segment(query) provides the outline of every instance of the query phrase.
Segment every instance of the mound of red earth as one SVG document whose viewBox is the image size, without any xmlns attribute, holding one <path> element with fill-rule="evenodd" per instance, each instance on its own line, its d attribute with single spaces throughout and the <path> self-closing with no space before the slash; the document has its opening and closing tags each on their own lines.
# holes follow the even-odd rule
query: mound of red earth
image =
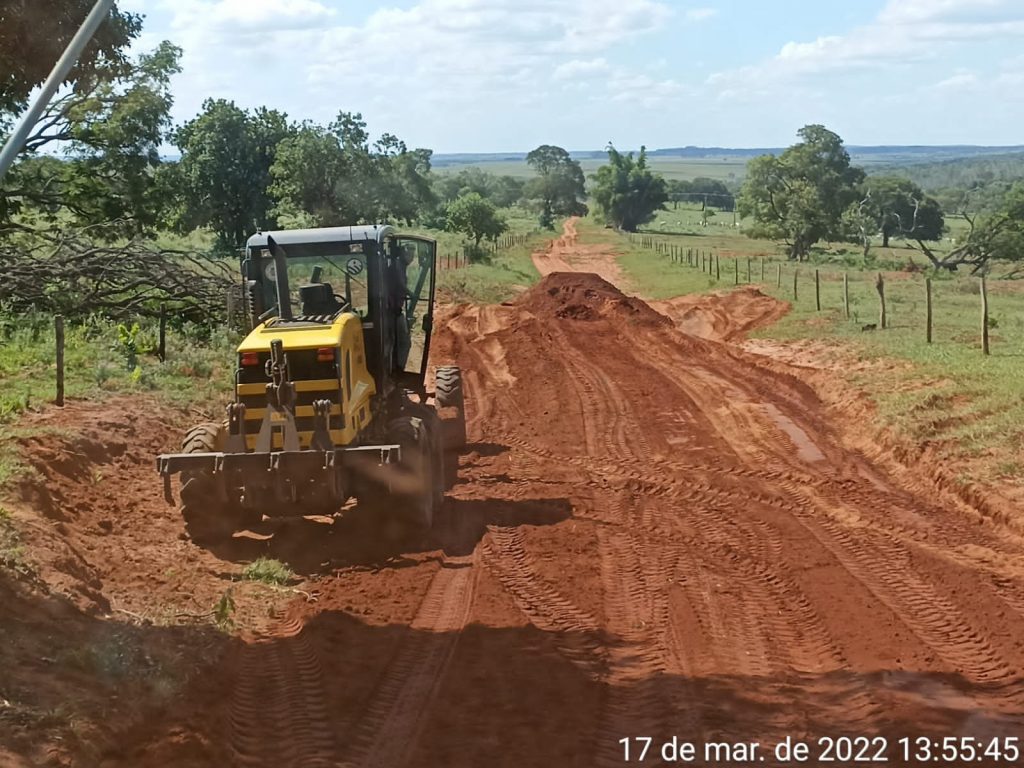
<svg viewBox="0 0 1024 768">
<path fill-rule="evenodd" d="M 259 542 L 244 542 L 219 557 L 185 541 L 178 508 L 164 502 L 154 460 L 156 453 L 177 447 L 191 417 L 149 397 L 117 397 L 105 402 L 77 402 L 27 415 L 19 423 L 17 444 L 23 471 L 1 504 L 9 512 L 8 534 L 16 540 L 15 554 L 4 553 L 9 562 L 0 562 L 0 766 L 104 766 L 120 751 L 124 732 L 142 726 L 152 738 L 153 725 L 187 685 L 195 696 L 203 696 L 203 675 L 235 640 L 215 627 L 211 611 L 230 589 L 237 608 L 229 618 L 239 621 L 267 611 L 266 594 L 254 595 L 253 585 L 236 583 L 242 566 L 231 561 L 255 558 Z"/>
<path fill-rule="evenodd" d="M 766 295 L 753 286 L 709 295 L 703 294 L 687 295 L 652 303 L 655 309 L 672 319 L 678 329 L 688 334 L 718 341 L 731 341 L 741 337 L 752 329 L 769 325 L 782 317 L 790 309 L 788 304 Z"/>
<path fill-rule="evenodd" d="M 664 327 L 671 325 L 671 321 L 651 308 L 648 304 L 639 299 L 627 296 L 616 287 L 595 274 L 576 272 L 553 272 L 520 296 L 517 305 L 539 316 L 550 315 L 559 318 L 586 321 L 604 319 L 614 323 L 625 323 L 631 326 Z"/>
</svg>

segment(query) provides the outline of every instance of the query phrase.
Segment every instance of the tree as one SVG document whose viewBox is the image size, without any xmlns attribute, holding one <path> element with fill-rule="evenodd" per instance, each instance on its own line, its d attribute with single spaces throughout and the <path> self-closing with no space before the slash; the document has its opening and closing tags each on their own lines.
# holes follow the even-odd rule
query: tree
<svg viewBox="0 0 1024 768">
<path fill-rule="evenodd" d="M 525 192 L 525 181 L 509 175 L 501 175 L 494 178 L 488 198 L 499 208 L 507 208 L 516 205 L 523 200 Z"/>
<path fill-rule="evenodd" d="M 941 207 L 935 199 L 924 194 L 918 185 L 908 179 L 888 176 L 868 177 L 862 185 L 858 195 L 861 199 L 852 203 L 845 215 L 852 238 L 863 245 L 865 259 L 869 255 L 872 235 L 880 232 L 883 238 L 882 247 L 888 247 L 892 237 L 931 241 L 939 240 L 946 228 Z"/>
<path fill-rule="evenodd" d="M 268 194 L 276 201 L 270 213 L 285 228 L 324 226 L 335 226 L 343 223 L 335 194 L 337 184 L 342 175 L 343 157 L 337 137 L 321 126 L 306 121 L 292 134 L 284 138 L 278 146 L 274 162 L 270 169 L 272 181 Z"/>
<path fill-rule="evenodd" d="M 23 0 L 0 4 L 0 126 L 25 109 L 32 90 L 41 85 L 94 5 L 94 0 Z M 107 20 L 102 23 L 65 81 L 76 88 L 95 79 L 108 77 L 111 73 L 124 75 L 130 67 L 124 51 L 141 30 L 141 17 L 136 14 L 119 12 L 115 6 Z"/>
<path fill-rule="evenodd" d="M 171 97 L 170 77 L 179 71 L 180 49 L 165 41 L 154 50 L 127 64 L 106 68 L 96 66 L 89 81 L 82 82 L 52 102 L 32 130 L 25 145 L 26 157 L 16 165 L 3 184 L 5 193 L 0 206 L 0 221 L 15 213 L 36 213 L 51 222 L 59 215 L 89 226 L 102 225 L 109 234 L 136 235 L 155 227 L 165 204 L 162 187 L 153 183 L 154 175 L 161 164 L 159 149 L 170 120 Z M 57 162 L 36 153 L 46 149 L 52 154 L 59 149 L 63 160 Z"/>
<path fill-rule="evenodd" d="M 430 177 L 432 152 L 427 149 L 409 150 L 403 142 L 391 134 L 385 134 L 372 144 L 361 115 L 343 112 L 327 128 L 306 122 L 280 144 L 271 172 L 272 182 L 269 192 L 275 201 L 272 213 L 290 224 L 301 223 L 316 226 L 368 223 L 390 220 L 413 221 L 436 205 Z"/>
<path fill-rule="evenodd" d="M 549 145 L 541 145 L 529 153 L 525 159 L 538 176 L 527 184 L 525 194 L 534 201 L 540 213 L 541 225 L 547 228 L 553 226 L 553 217 L 586 215 L 587 207 L 583 201 L 586 197 L 585 177 L 579 163 L 573 160 L 567 151 L 560 147 Z"/>
<path fill-rule="evenodd" d="M 524 194 L 524 181 L 508 175 L 498 176 L 476 167 L 468 167 L 457 172 L 440 175 L 435 184 L 436 195 L 443 204 L 469 192 L 475 192 L 500 208 L 511 207 L 521 200 Z"/>
<path fill-rule="evenodd" d="M 508 230 L 508 225 L 493 204 L 483 198 L 477 192 L 471 192 L 461 196 L 447 205 L 445 229 L 448 231 L 462 233 L 473 241 L 474 248 L 478 250 L 482 239 L 494 241 Z"/>
<path fill-rule="evenodd" d="M 593 197 L 605 220 L 617 228 L 634 233 L 639 226 L 652 220 L 668 199 L 667 184 L 661 176 L 652 172 L 647 166 L 645 147 L 641 147 L 639 157 L 635 159 L 632 153 L 624 156 L 609 144 L 608 150 L 609 164 L 600 167 L 594 176 Z"/>
<path fill-rule="evenodd" d="M 725 211 L 731 212 L 735 204 L 734 196 L 724 182 L 706 177 L 698 177 L 692 180 L 668 180 L 667 182 L 670 199 L 674 201 L 694 202 Z"/>
<path fill-rule="evenodd" d="M 179 194 L 179 208 L 175 216 L 177 226 L 187 231 L 202 226 L 213 229 L 222 250 L 240 247 L 248 236 L 258 228 L 277 224 L 270 214 L 272 202 L 267 191 L 272 179 L 270 171 L 276 157 L 277 146 L 292 132 L 283 113 L 261 107 L 253 113 L 240 109 L 232 101 L 207 99 L 199 115 L 173 132 L 172 139 L 182 155 L 174 173 L 173 183 Z"/>
<path fill-rule="evenodd" d="M 423 148 L 409 150 L 405 143 L 386 133 L 374 146 L 377 151 L 378 183 L 378 220 L 396 220 L 411 223 L 424 213 L 436 207 L 437 199 L 433 191 L 431 179 L 431 168 L 432 150 Z"/>
<path fill-rule="evenodd" d="M 737 202 L 740 215 L 753 217 L 755 224 L 748 232 L 751 236 L 783 239 L 789 244 L 791 259 L 804 260 L 813 245 L 823 239 L 840 239 L 845 235 L 848 222 L 844 222 L 844 214 L 856 199 L 858 186 L 865 176 L 862 170 L 851 165 L 849 156 L 839 136 L 820 125 L 807 125 L 798 132 L 802 141 L 785 150 L 779 157 L 764 154 L 748 162 L 747 175 Z"/>
<path fill-rule="evenodd" d="M 994 260 L 1004 260 L 1020 264 L 1024 259 L 1024 182 L 1017 182 L 1008 190 L 996 212 L 980 214 L 970 212 L 966 207 L 957 214 L 969 225 L 967 236 L 951 251 L 944 255 L 936 254 L 921 239 L 917 240 L 917 244 L 936 269 L 943 268 L 955 271 L 959 265 L 969 265 L 974 274 L 984 272 Z M 1012 273 L 1017 274 L 1022 270 L 1018 266 Z"/>
</svg>

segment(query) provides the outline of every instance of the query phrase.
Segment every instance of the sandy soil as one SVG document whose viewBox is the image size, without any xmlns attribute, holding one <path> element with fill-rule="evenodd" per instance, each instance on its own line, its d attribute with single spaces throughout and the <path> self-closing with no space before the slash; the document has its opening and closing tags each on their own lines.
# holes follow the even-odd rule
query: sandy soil
<svg viewBox="0 0 1024 768">
<path fill-rule="evenodd" d="M 553 272 L 564 272 L 579 271 L 592 273 L 621 288 L 625 288 L 625 281 L 615 255 L 597 246 L 579 243 L 576 225 L 577 217 L 571 217 L 565 222 L 562 236 L 551 241 L 545 250 L 533 253 L 533 263 L 542 276 L 546 276 Z"/>
<path fill-rule="evenodd" d="M 696 305 L 677 301 L 662 314 L 587 269 L 587 257 L 568 233 L 536 262 L 546 278 L 506 306 L 454 306 L 440 322 L 435 361 L 455 360 L 467 372 L 470 446 L 452 469 L 444 519 L 433 540 L 388 547 L 368 541 L 357 521 L 311 522 L 259 538 L 240 537 L 223 553 L 204 552 L 175 537 L 181 525 L 162 505 L 157 478 L 123 457 L 171 439 L 171 422 L 143 421 L 113 449 L 100 427 L 88 466 L 110 468 L 110 484 L 90 482 L 88 472 L 61 482 L 51 503 L 27 493 L 19 514 L 42 527 L 62 525 L 98 581 L 71 576 L 49 599 L 82 626 L 118 624 L 145 648 L 162 648 L 154 634 L 173 633 L 182 670 L 177 687 L 124 722 L 133 689 L 110 685 L 129 701 L 110 702 L 100 750 L 56 745 L 44 726 L 21 725 L 33 743 L 0 736 L 12 765 L 63 764 L 114 766 L 538 766 L 623 765 L 619 739 L 627 736 L 762 743 L 835 736 L 1017 736 L 1024 719 L 1024 545 L 1007 527 L 923 475 L 899 471 L 850 447 L 814 392 L 794 371 L 732 345 L 680 332 L 677 321 L 716 339 L 730 339 L 776 310 L 750 291 Z M 262 628 L 235 640 L 202 626 L 133 626 L 105 609 L 112 596 L 135 612 L 194 590 L 204 606 L 225 587 L 225 573 L 258 551 L 295 560 L 304 592 L 268 606 Z M 29 642 L 60 626 L 26 598 L 17 598 L 21 650 L 3 660 L 36 669 L 0 686 L 0 696 L 37 680 L 72 691 L 89 682 L 35 661 Z M 96 513 L 107 519 L 118 537 L 88 533 Z M 169 562 L 183 563 L 182 581 L 159 575 Z M 84 510 L 58 523 L 44 512 L 80 507 Z M 93 415 L 84 407 L 63 419 L 82 427 Z M 113 484 L 127 472 L 131 494 Z M 264 604 L 243 595 L 247 611 Z M 74 597 L 81 582 L 93 592 Z M 597 268 L 615 277 L 602 257 Z"/>
</svg>

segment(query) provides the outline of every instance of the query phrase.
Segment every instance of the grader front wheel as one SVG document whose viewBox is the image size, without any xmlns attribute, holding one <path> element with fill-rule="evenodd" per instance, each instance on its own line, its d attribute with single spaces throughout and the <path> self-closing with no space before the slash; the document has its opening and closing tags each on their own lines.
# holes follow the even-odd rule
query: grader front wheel
<svg viewBox="0 0 1024 768">
<path fill-rule="evenodd" d="M 180 496 L 182 503 L 181 509 L 186 531 L 193 542 L 200 546 L 214 545 L 229 539 L 238 527 L 242 516 L 240 507 L 236 500 L 223 498 L 223 490 L 218 488 L 212 475 L 204 471 L 182 472 L 182 482 Z M 223 451 L 226 430 L 221 423 L 204 423 L 195 426 L 187 432 L 182 445 L 182 453 L 205 453 Z"/>
<path fill-rule="evenodd" d="M 424 412 L 423 417 L 405 416 L 392 420 L 389 425 L 389 437 L 401 447 L 401 461 L 396 470 L 393 505 L 400 523 L 422 532 L 430 531 L 443 500 L 443 473 L 437 429 L 440 424 L 436 417 L 431 418 Z"/>
</svg>

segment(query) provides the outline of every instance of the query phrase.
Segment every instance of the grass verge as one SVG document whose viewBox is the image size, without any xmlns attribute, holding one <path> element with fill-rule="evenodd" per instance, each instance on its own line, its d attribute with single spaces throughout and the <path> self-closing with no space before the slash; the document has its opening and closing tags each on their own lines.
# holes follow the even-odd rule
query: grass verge
<svg viewBox="0 0 1024 768">
<path fill-rule="evenodd" d="M 238 340 L 237 334 L 224 328 L 211 329 L 187 325 L 179 329 L 168 328 L 166 358 L 162 363 L 156 355 L 156 323 L 119 331 L 117 324 L 99 320 L 66 326 L 65 340 L 65 399 L 98 399 L 118 393 L 150 393 L 174 404 L 214 410 L 230 396 L 235 365 L 233 352 Z M 41 315 L 0 316 L 0 383 L 0 488 L 24 470 L 17 453 L 17 438 L 27 432 L 16 423 L 21 413 L 54 401 L 56 382 L 55 334 L 52 317 Z"/>
<path fill-rule="evenodd" d="M 561 224 L 556 230 L 538 231 L 535 217 L 516 208 L 502 212 L 508 216 L 510 234 L 527 236 L 524 244 L 485 253 L 483 258 L 458 269 L 447 269 L 446 253 L 462 252 L 455 236 L 448 233 L 430 233 L 439 239 L 438 299 L 442 301 L 453 302 L 497 303 L 508 299 L 538 281 L 540 276 L 533 264 L 532 253 L 541 248 L 561 231 Z"/>
<path fill-rule="evenodd" d="M 28 576 L 32 574 L 34 569 L 26 560 L 21 538 L 9 511 L 0 506 L 0 568 L 11 571 L 20 576 Z"/>
</svg>

